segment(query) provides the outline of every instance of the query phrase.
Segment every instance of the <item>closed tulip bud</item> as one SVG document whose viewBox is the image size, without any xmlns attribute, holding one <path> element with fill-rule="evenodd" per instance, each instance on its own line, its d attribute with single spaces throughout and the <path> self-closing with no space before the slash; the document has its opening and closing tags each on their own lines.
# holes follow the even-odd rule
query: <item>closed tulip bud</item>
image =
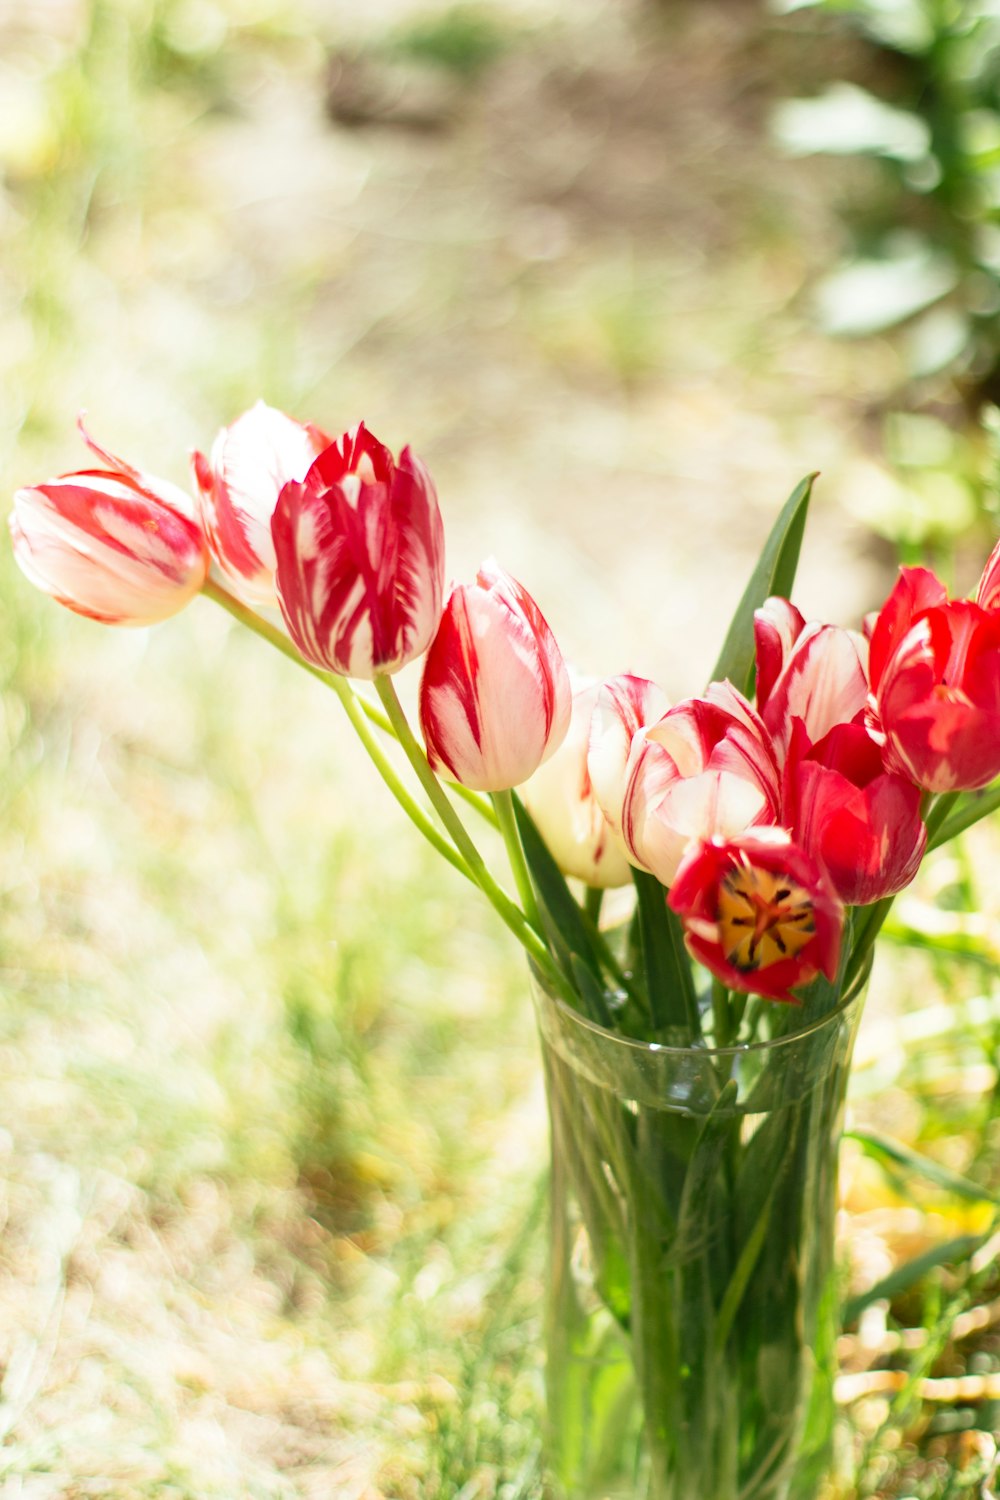
<svg viewBox="0 0 1000 1500">
<path fill-rule="evenodd" d="M 573 694 L 570 727 L 559 748 L 523 785 L 521 797 L 561 871 L 594 887 L 609 888 L 628 884 L 632 870 L 619 839 L 615 835 L 596 800 L 588 768 L 591 722 L 602 684 L 596 682 L 581 687 Z"/>
<path fill-rule="evenodd" d="M 234 594 L 251 606 L 275 605 L 275 554 L 270 521 L 285 482 L 303 479 L 318 455 L 330 444 L 330 439 L 316 427 L 296 421 L 260 401 L 217 435 L 209 456 L 195 451 L 191 460 L 204 528 L 215 561 Z"/>
<path fill-rule="evenodd" d="M 27 579 L 73 611 L 103 623 L 136 626 L 152 624 L 178 612 L 200 591 L 207 575 L 208 553 L 201 529 L 193 517 L 191 501 L 184 492 L 165 481 L 143 474 L 121 459 L 97 446 L 83 431 L 86 442 L 107 467 L 69 473 L 39 485 L 17 490 L 9 520 L 15 559 Z"/>
<path fill-rule="evenodd" d="M 822 973 L 832 981 L 837 975 L 844 909 L 823 867 L 794 842 L 786 830 L 768 826 L 728 841 L 721 839 L 697 841 L 689 848 L 668 895 L 669 906 L 681 917 L 688 949 L 693 957 L 729 988 L 794 1004 L 793 989 L 806 985 Z"/>
<path fill-rule="evenodd" d="M 531 596 L 491 559 L 482 566 L 474 583 L 453 588 L 426 658 L 420 694 L 420 715 L 428 756 L 435 771 L 474 790 L 504 791 L 525 782 L 560 745 L 570 724 L 571 688 L 567 669 L 552 632 Z"/>
<path fill-rule="evenodd" d="M 272 519 L 278 601 L 291 637 L 304 657 L 315 665 L 344 676 L 367 679 L 394 672 L 424 652 L 439 622 L 443 589 L 444 551 L 443 529 L 434 486 L 424 465 L 405 447 L 398 460 L 360 424 L 321 452 L 302 480 L 285 483 Z"/>
</svg>

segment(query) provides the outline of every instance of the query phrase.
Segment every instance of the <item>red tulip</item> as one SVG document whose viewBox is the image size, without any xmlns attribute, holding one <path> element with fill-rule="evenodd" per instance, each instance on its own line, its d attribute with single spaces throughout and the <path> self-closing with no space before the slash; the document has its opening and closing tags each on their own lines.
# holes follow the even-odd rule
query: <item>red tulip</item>
<svg viewBox="0 0 1000 1500">
<path fill-rule="evenodd" d="M 974 601 L 986 610 L 994 610 L 1000 607 L 1000 541 L 998 541 L 984 568 Z"/>
<path fill-rule="evenodd" d="M 453 588 L 426 658 L 420 696 L 420 720 L 432 768 L 469 788 L 487 791 L 506 790 L 527 780 L 563 740 L 571 718 L 571 690 L 567 668 L 549 627 L 528 593 L 493 561 L 486 562 L 474 583 Z"/>
<path fill-rule="evenodd" d="M 623 837 L 634 862 L 655 874 L 662 884 L 669 887 L 692 840 L 739 835 L 752 826 L 775 823 L 781 805 L 777 762 L 768 732 L 748 702 L 729 684 L 711 684 L 704 697 L 690 699 L 673 706 L 658 722 L 641 732 L 633 749 L 622 813 Z"/>
<path fill-rule="evenodd" d="M 207 547 L 189 498 L 172 484 L 143 474 L 93 442 L 81 427 L 86 442 L 108 467 L 71 473 L 16 492 L 9 521 L 16 563 L 32 583 L 75 612 L 108 624 L 147 626 L 181 610 L 204 584 L 208 566 Z"/>
<path fill-rule="evenodd" d="M 688 850 L 668 895 L 669 904 L 681 917 L 690 954 L 729 988 L 794 1003 L 793 989 L 808 984 L 822 972 L 832 981 L 837 974 L 844 908 L 822 866 L 795 844 L 785 829 L 761 828 L 733 840 L 699 840 Z"/>
<path fill-rule="evenodd" d="M 886 771 L 880 749 L 861 724 L 838 725 L 818 746 L 810 747 L 803 725 L 798 721 L 786 768 L 783 819 L 799 845 L 825 866 L 841 899 L 848 905 L 866 905 L 901 891 L 915 877 L 926 847 L 927 833 L 920 816 L 921 792 L 910 780 Z"/>
<path fill-rule="evenodd" d="M 771 598 L 755 615 L 755 636 L 757 659 L 757 705 L 781 759 L 787 750 L 794 720 L 803 721 L 811 743 L 823 739 L 835 726 L 853 721 L 863 714 L 868 697 L 867 646 L 862 636 L 835 626 L 804 621 L 800 613 L 785 599 Z"/>
<path fill-rule="evenodd" d="M 573 694 L 570 727 L 560 746 L 523 786 L 521 796 L 560 870 L 594 887 L 609 888 L 628 884 L 632 871 L 622 845 L 597 803 L 588 768 L 588 753 L 592 718 L 602 684 L 595 682 L 581 687 Z"/>
<path fill-rule="evenodd" d="M 271 521 L 281 489 L 288 480 L 302 480 L 319 454 L 330 444 L 330 439 L 315 426 L 300 423 L 260 401 L 217 435 L 209 457 L 195 451 L 191 459 L 204 527 L 214 558 L 235 594 L 246 603 L 255 606 L 275 604 L 275 552 L 271 534 Z"/>
<path fill-rule="evenodd" d="M 607 821 L 617 835 L 621 836 L 623 807 L 633 756 L 640 753 L 646 741 L 637 739 L 640 731 L 660 720 L 670 706 L 666 696 L 658 686 L 649 680 L 629 675 L 621 675 L 605 681 L 598 693 L 591 721 L 588 770 L 595 797 Z"/>
<path fill-rule="evenodd" d="M 394 672 L 424 652 L 439 622 L 443 589 L 444 548 L 443 531 L 434 485 L 422 463 L 405 447 L 398 461 L 361 424 L 321 452 L 302 481 L 290 481 L 282 488 L 271 524 L 276 560 L 276 581 L 280 609 L 297 648 L 313 664 L 341 675 L 367 679 Z"/>
<path fill-rule="evenodd" d="M 933 793 L 983 788 L 1000 773 L 1000 613 L 969 601 L 948 601 L 943 585 L 924 569 L 905 569 L 876 621 L 871 638 L 872 689 L 868 727 L 882 748 L 887 766 Z M 982 597 L 990 597 L 991 586 L 987 578 Z"/>
<path fill-rule="evenodd" d="M 875 616 L 870 629 L 869 671 L 872 690 L 877 690 L 888 659 L 912 626 L 929 610 L 947 604 L 948 598 L 946 587 L 929 569 L 915 568 L 901 568 L 897 582 L 882 608 Z"/>
</svg>

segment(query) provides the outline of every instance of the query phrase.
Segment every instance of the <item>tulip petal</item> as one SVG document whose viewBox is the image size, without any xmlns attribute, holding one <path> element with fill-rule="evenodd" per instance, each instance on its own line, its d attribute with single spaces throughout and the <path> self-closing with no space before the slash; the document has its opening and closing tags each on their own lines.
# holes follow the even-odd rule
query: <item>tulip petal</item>
<svg viewBox="0 0 1000 1500">
<path fill-rule="evenodd" d="M 650 680 L 629 675 L 606 679 L 599 691 L 591 723 L 588 767 L 595 798 L 610 826 L 620 836 L 623 825 L 623 806 L 631 770 L 630 758 L 636 737 L 640 730 L 658 721 L 670 706 L 665 694 Z M 637 745 L 636 754 L 643 746 Z"/>
<path fill-rule="evenodd" d="M 773 595 L 754 615 L 754 630 L 756 661 L 756 693 L 758 710 L 763 710 L 788 657 L 807 623 L 800 611 L 787 600 Z"/>
<path fill-rule="evenodd" d="M 866 664 L 867 650 L 863 638 L 855 633 L 830 625 L 810 624 L 803 630 L 768 698 L 763 717 L 781 757 L 787 751 L 791 724 L 795 718 L 802 721 L 813 744 L 822 739 L 837 725 L 850 722 L 863 713 L 868 699 Z"/>
<path fill-rule="evenodd" d="M 595 799 L 587 763 L 591 722 L 601 685 L 595 681 L 580 688 L 573 695 L 570 727 L 560 747 L 523 783 L 521 797 L 561 871 L 594 887 L 609 888 L 628 884 L 632 870 L 620 839 L 611 828 Z"/>
<path fill-rule="evenodd" d="M 926 612 L 947 602 L 947 589 L 931 571 L 923 568 L 901 568 L 898 580 L 878 615 L 870 635 L 869 673 L 872 690 L 878 691 L 886 664 L 890 656 L 917 620 Z"/>
<path fill-rule="evenodd" d="M 443 578 L 444 536 L 435 491 L 425 467 L 405 448 L 397 466 L 381 445 L 360 427 L 320 454 L 303 481 L 291 481 L 283 487 L 271 523 L 279 604 L 291 635 L 307 660 L 343 675 L 367 679 L 397 670 L 425 651 L 440 617 Z"/>
<path fill-rule="evenodd" d="M 824 870 L 780 828 L 761 828 L 731 840 L 705 840 L 693 842 L 679 868 L 667 900 L 682 919 L 687 945 L 693 957 L 730 988 L 794 1004 L 794 989 L 811 982 L 821 972 L 832 980 L 837 974 L 844 910 Z M 757 939 L 753 944 L 744 941 L 743 932 Z"/>
<path fill-rule="evenodd" d="M 482 567 L 475 583 L 452 589 L 425 661 L 420 703 L 421 723 L 431 765 L 467 787 L 487 791 L 505 790 L 525 782 L 558 747 L 569 729 L 572 696 L 568 672 L 549 627 L 529 594 L 491 560 Z"/>
<path fill-rule="evenodd" d="M 207 553 L 201 532 L 187 516 L 157 496 L 157 489 L 169 494 L 171 486 L 139 476 L 129 466 L 119 465 L 115 472 L 83 471 L 17 491 L 9 521 L 17 564 L 30 581 L 70 609 L 106 624 L 149 625 L 178 612 L 201 588 L 207 572 Z"/>
<path fill-rule="evenodd" d="M 682 856 L 693 839 L 734 836 L 753 824 L 774 822 L 780 803 L 780 787 L 776 760 L 768 732 L 747 701 L 728 684 L 713 684 L 704 698 L 687 699 L 675 705 L 654 724 L 634 736 L 628 759 L 626 789 L 622 809 L 622 833 L 631 857 L 641 867 L 655 873 L 662 884 L 669 886 Z"/>
<path fill-rule="evenodd" d="M 209 458 L 196 451 L 192 456 L 192 467 L 203 521 L 214 558 L 235 593 L 248 605 L 275 605 L 275 554 L 270 522 L 282 487 L 291 480 L 302 480 L 330 440 L 316 426 L 300 423 L 260 401 L 217 435 Z"/>
<path fill-rule="evenodd" d="M 967 601 L 953 601 L 926 611 L 900 640 L 885 662 L 877 695 L 873 695 L 871 717 L 884 740 L 887 765 L 932 792 L 980 789 L 1000 775 L 1000 615 Z"/>
<path fill-rule="evenodd" d="M 975 597 L 975 601 L 980 607 L 989 611 L 1000 608 L 1000 541 L 998 541 L 985 564 Z"/>
</svg>

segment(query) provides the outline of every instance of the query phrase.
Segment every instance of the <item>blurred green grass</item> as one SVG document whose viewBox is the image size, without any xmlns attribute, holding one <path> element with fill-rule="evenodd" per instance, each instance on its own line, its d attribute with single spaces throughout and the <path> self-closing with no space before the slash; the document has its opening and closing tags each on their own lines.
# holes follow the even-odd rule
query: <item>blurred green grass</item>
<svg viewBox="0 0 1000 1500">
<path fill-rule="evenodd" d="M 537 1500 L 544 1177 L 544 1111 L 521 958 L 450 872 L 399 826 L 332 701 L 201 603 L 156 632 L 105 632 L 34 597 L 0 548 L 0 870 L 0 1140 L 3 1486 L 14 1496 L 301 1496 Z M 44 27 L 25 12 L 1 13 L 3 225 L 0 463 L 8 488 L 81 462 L 71 419 L 83 405 L 100 440 L 183 483 L 185 453 L 259 395 L 331 427 L 366 414 L 393 442 L 416 441 L 441 479 L 455 571 L 493 548 L 525 576 L 578 659 L 611 672 L 636 652 L 679 693 L 696 685 L 771 505 L 807 467 L 831 466 L 833 498 L 854 488 L 869 461 L 855 405 L 879 387 L 880 358 L 827 350 L 808 333 L 794 299 L 828 232 L 804 177 L 774 186 L 747 101 L 722 109 L 758 21 L 719 0 L 666 22 L 636 10 L 508 7 L 332 6 L 180 0 L 54 0 Z M 910 1140 L 996 1187 L 996 1032 L 973 1023 L 922 1048 L 874 1099 Z M 459 123 L 419 137 L 383 119 L 351 132 L 324 119 L 325 64 L 338 48 L 377 61 L 395 50 L 478 81 Z M 931 1423 L 870 1405 L 864 1493 L 947 1497 L 961 1478 Z M 844 618 L 876 602 L 886 566 L 827 504 L 802 599 Z M 996 993 L 995 966 L 948 963 L 911 945 L 885 951 L 880 1005 Z M 992 918 L 996 843 L 986 834 L 962 867 L 918 893 L 927 910 L 946 910 L 948 880 Z M 864 1170 L 852 1211 L 884 1248 L 906 1237 L 885 1211 L 901 1208 L 876 1170 Z M 955 1298 L 976 1307 L 996 1291 L 940 1272 L 942 1298 L 908 1313 L 932 1337 Z M 693 78 L 675 100 L 688 136 L 661 152 L 658 101 L 669 67 Z M 955 1205 L 930 1194 L 924 1233 L 960 1224 Z M 982 1370 L 1000 1369 L 989 1327 L 973 1350 Z"/>
</svg>

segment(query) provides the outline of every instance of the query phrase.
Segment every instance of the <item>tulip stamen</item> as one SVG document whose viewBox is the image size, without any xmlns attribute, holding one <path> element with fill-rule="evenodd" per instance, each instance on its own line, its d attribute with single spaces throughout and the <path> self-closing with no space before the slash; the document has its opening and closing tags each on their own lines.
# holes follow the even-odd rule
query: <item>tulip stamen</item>
<svg viewBox="0 0 1000 1500">
<path fill-rule="evenodd" d="M 816 931 L 813 906 L 806 890 L 779 878 L 773 872 L 742 863 L 724 877 L 719 891 L 718 918 L 719 935 L 727 959 L 744 972 L 752 972 L 786 958 L 795 957 L 806 945 Z"/>
</svg>

